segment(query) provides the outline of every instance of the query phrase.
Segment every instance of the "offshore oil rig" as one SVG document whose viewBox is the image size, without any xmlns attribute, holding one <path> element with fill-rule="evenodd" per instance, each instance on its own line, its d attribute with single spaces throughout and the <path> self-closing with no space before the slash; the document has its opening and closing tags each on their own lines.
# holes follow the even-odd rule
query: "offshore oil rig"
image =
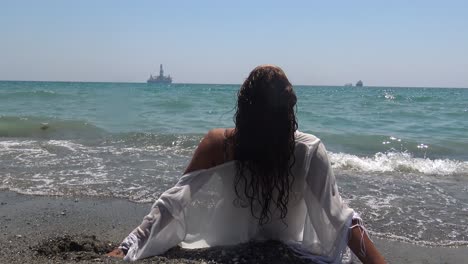
<svg viewBox="0 0 468 264">
<path fill-rule="evenodd" d="M 152 77 L 154 76 L 152 75 L 150 75 L 150 77 L 147 81 L 147 83 L 151 83 L 166 84 L 170 84 L 172 83 L 172 79 L 170 75 L 166 76 L 164 76 L 164 73 L 163 66 L 164 65 L 160 64 L 160 69 L 159 76 Z"/>
</svg>

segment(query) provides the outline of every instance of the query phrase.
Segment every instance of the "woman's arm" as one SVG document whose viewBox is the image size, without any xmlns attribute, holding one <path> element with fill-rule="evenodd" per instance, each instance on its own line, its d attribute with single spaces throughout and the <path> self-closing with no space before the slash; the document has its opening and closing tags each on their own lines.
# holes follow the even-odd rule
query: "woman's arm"
<svg viewBox="0 0 468 264">
<path fill-rule="evenodd" d="M 374 264 L 387 263 L 383 257 L 379 252 L 367 235 L 367 234 L 362 228 L 356 220 L 353 220 L 351 234 L 348 244 L 349 247 L 353 252 L 360 260 L 364 264 L 370 263 Z"/>
</svg>

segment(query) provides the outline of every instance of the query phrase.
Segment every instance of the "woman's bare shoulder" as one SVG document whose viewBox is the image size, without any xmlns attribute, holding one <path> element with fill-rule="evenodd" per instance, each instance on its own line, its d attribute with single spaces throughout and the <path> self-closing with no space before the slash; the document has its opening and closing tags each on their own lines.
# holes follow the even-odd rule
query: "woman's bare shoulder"
<svg viewBox="0 0 468 264">
<path fill-rule="evenodd" d="M 205 138 L 216 139 L 221 140 L 219 139 L 223 139 L 223 141 L 226 137 L 231 135 L 234 129 L 235 128 L 216 128 L 209 130 L 207 134 L 206 133 Z"/>
<path fill-rule="evenodd" d="M 186 173 L 196 170 L 203 169 L 207 169 L 218 165 L 224 163 L 224 143 L 226 136 L 226 132 L 232 131 L 232 129 L 219 128 L 215 128 L 208 131 L 208 132 L 201 141 L 194 153 L 191 161 L 185 172 Z"/>
<path fill-rule="evenodd" d="M 226 129 L 224 128 L 216 128 L 209 130 L 205 136 L 204 139 L 217 140 L 218 140 L 224 137 L 224 134 Z"/>
</svg>

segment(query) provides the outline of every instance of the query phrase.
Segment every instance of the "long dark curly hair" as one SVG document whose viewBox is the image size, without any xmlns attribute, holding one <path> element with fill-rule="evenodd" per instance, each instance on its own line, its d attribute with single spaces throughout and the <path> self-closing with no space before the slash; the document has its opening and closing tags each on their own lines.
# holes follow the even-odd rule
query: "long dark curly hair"
<svg viewBox="0 0 468 264">
<path fill-rule="evenodd" d="M 295 148 L 295 139 L 294 134 L 298 127 L 295 114 L 296 96 L 289 81 L 281 68 L 269 64 L 257 67 L 252 71 L 239 90 L 238 95 L 237 109 L 234 116 L 235 128 L 232 139 L 237 171 L 234 184 L 237 198 L 233 201 L 236 206 L 246 207 L 250 206 L 252 216 L 258 219 L 260 226 L 270 222 L 272 215 L 272 210 L 279 209 L 281 219 L 286 218 L 289 192 L 293 182 L 292 167 L 295 162 L 294 152 Z M 253 209 L 260 207 L 259 214 Z"/>
</svg>

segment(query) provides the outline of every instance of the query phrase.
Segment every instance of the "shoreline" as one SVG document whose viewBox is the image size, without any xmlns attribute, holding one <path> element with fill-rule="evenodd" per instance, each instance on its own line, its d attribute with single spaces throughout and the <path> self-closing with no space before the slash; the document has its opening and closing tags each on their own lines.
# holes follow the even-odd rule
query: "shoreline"
<svg viewBox="0 0 468 264">
<path fill-rule="evenodd" d="M 142 219 L 149 211 L 151 205 L 147 203 L 135 203 L 127 200 L 115 198 L 85 197 L 38 196 L 20 194 L 10 191 L 0 190 L 0 201 L 0 258 L 7 263 L 126 263 L 120 260 L 103 256 L 102 253 L 115 246 L 140 223 Z M 162 256 L 154 257 L 137 263 L 248 263 L 254 261 L 258 263 L 283 263 L 287 262 L 302 263 L 301 259 L 297 258 L 289 251 L 287 247 L 277 242 L 255 242 L 233 246 L 191 250 L 177 248 L 172 249 Z M 373 238 L 377 247 L 389 263 L 462 263 L 468 259 L 468 247 L 429 247 L 378 238 Z"/>
</svg>

